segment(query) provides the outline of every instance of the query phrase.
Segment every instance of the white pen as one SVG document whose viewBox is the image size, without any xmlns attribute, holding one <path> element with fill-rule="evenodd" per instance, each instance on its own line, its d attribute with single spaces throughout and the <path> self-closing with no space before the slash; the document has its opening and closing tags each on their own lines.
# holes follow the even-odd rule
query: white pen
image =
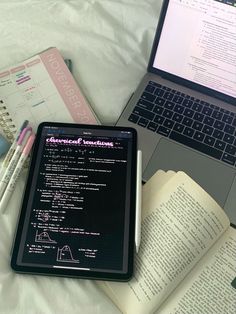
<svg viewBox="0 0 236 314">
<path fill-rule="evenodd" d="M 141 240 L 141 218 L 142 198 L 142 151 L 140 150 L 138 150 L 137 155 L 137 173 L 136 192 L 136 208 L 135 227 L 135 238 L 136 252 L 138 253 L 139 248 Z"/>
<path fill-rule="evenodd" d="M 24 147 L 27 140 L 32 132 L 32 128 L 31 127 L 27 127 L 22 131 L 17 142 L 17 144 L 13 155 L 0 181 L 0 200 L 8 183 L 9 182 L 13 172 L 20 157 L 23 147 Z"/>
<path fill-rule="evenodd" d="M 15 186 L 20 174 L 26 160 L 30 152 L 35 139 L 35 135 L 33 134 L 31 134 L 27 141 L 27 142 L 18 161 L 15 169 L 8 184 L 6 189 L 0 202 L 0 212 L 2 212 L 6 207 L 13 192 L 15 188 Z"/>
<path fill-rule="evenodd" d="M 28 120 L 25 120 L 22 125 L 18 132 L 6 155 L 3 161 L 1 168 L 0 174 L 0 178 L 2 178 L 7 167 L 15 151 L 17 145 L 17 141 L 18 141 L 22 131 L 27 126 L 28 122 Z"/>
</svg>

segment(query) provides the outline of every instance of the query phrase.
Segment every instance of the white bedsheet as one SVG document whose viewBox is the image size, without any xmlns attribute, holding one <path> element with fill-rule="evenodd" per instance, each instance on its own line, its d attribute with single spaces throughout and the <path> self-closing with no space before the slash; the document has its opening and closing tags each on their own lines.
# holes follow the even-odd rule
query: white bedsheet
<svg viewBox="0 0 236 314">
<path fill-rule="evenodd" d="M 57 47 L 65 58 L 70 58 L 73 63 L 73 74 L 95 112 L 103 124 L 114 124 L 128 99 L 146 70 L 148 60 L 162 0 L 77 0 L 71 1 L 61 0 L 55 1 L 47 0 L 0 0 L 0 68 L 19 62 L 51 46 Z M 10 259 L 10 251 L 14 235 L 26 173 L 22 173 L 13 196 L 4 214 L 0 212 L 0 314 L 31 314 L 98 313 L 120 313 L 107 297 L 99 290 L 94 281 L 41 276 L 20 275 L 14 274 L 9 265 Z"/>
</svg>

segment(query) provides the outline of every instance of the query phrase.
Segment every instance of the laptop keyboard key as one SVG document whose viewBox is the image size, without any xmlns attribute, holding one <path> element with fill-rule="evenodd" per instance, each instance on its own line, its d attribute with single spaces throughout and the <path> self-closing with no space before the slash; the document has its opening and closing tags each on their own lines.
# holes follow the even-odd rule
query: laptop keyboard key
<svg viewBox="0 0 236 314">
<path fill-rule="evenodd" d="M 164 126 L 171 129 L 174 125 L 174 121 L 167 119 L 166 118 L 163 124 L 163 126 Z"/>
<path fill-rule="evenodd" d="M 224 155 L 223 153 L 222 161 L 223 161 L 233 166 L 235 165 L 236 157 L 233 156 L 229 154 L 225 153 Z"/>
<path fill-rule="evenodd" d="M 225 147 L 225 152 L 230 154 L 231 155 L 235 156 L 236 152 L 236 146 L 234 146 L 227 144 L 226 149 Z"/>
<path fill-rule="evenodd" d="M 171 119 L 173 115 L 173 112 L 169 110 L 165 109 L 167 110 L 164 110 L 163 115 L 166 119 L 167 118 Z"/>
<path fill-rule="evenodd" d="M 157 97 L 159 98 L 156 98 L 155 103 L 156 104 L 160 106 L 163 106 L 165 102 L 165 99 L 161 98 Z"/>
<path fill-rule="evenodd" d="M 185 117 L 184 118 L 182 123 L 186 126 L 191 127 L 192 123 L 193 125 L 193 120 L 191 118 Z"/>
<path fill-rule="evenodd" d="M 208 135 L 212 135 L 214 129 L 212 127 L 205 125 L 202 130 L 202 132 Z"/>
<path fill-rule="evenodd" d="M 220 140 L 223 138 L 224 133 L 222 131 L 215 129 L 213 133 L 213 137 Z"/>
<path fill-rule="evenodd" d="M 174 103 L 169 101 L 167 101 L 164 106 L 166 109 L 172 110 L 174 107 Z"/>
<path fill-rule="evenodd" d="M 204 134 L 198 131 L 196 131 L 193 138 L 196 140 L 199 140 L 197 141 L 202 142 L 205 136 Z"/>
<path fill-rule="evenodd" d="M 160 116 L 161 115 L 156 115 L 153 121 L 156 123 L 161 124 L 164 122 L 164 117 Z"/>
<path fill-rule="evenodd" d="M 196 130 L 201 131 L 203 127 L 203 124 L 199 122 L 195 121 L 194 122 L 192 128 Z"/>
<path fill-rule="evenodd" d="M 182 104 L 186 107 L 191 108 L 193 104 L 193 101 L 189 99 L 185 99 Z"/>
<path fill-rule="evenodd" d="M 171 130 L 163 126 L 159 126 L 158 130 L 157 128 L 157 133 L 158 133 L 165 136 L 169 136 Z"/>
<path fill-rule="evenodd" d="M 170 88 L 166 86 L 162 86 L 162 88 L 166 91 L 171 91 L 171 88 Z"/>
<path fill-rule="evenodd" d="M 184 125 L 177 123 L 175 123 L 173 130 L 178 131 L 176 132 L 182 133 L 184 129 Z"/>
<path fill-rule="evenodd" d="M 194 111 L 201 112 L 203 107 L 202 105 L 198 103 L 194 103 L 192 106 L 192 108 Z"/>
<path fill-rule="evenodd" d="M 185 128 L 183 134 L 187 136 L 192 137 L 194 133 L 194 130 L 192 128 L 186 127 Z"/>
<path fill-rule="evenodd" d="M 157 96 L 162 97 L 164 95 L 165 91 L 160 88 L 156 88 L 155 92 L 153 93 Z"/>
<path fill-rule="evenodd" d="M 219 112 L 221 111 L 214 110 L 212 114 L 212 117 L 218 120 L 221 120 L 223 116 L 223 113 Z"/>
<path fill-rule="evenodd" d="M 208 107 L 204 107 L 202 111 L 202 113 L 206 115 L 211 116 L 211 115 L 213 111 L 214 110 Z"/>
<path fill-rule="evenodd" d="M 147 92 L 143 92 L 142 96 L 141 97 L 141 98 L 151 102 L 155 102 L 154 101 L 156 97 L 156 96 L 151 94 Z"/>
<path fill-rule="evenodd" d="M 164 108 L 159 106 L 155 106 L 153 112 L 157 114 L 160 114 L 161 115 L 164 110 Z"/>
<path fill-rule="evenodd" d="M 216 120 L 213 126 L 215 126 L 213 127 L 219 130 L 223 130 L 223 129 L 225 125 L 226 124 L 221 121 Z"/>
<path fill-rule="evenodd" d="M 138 122 L 138 126 L 139 125 L 143 127 L 146 127 L 148 125 L 149 121 L 147 119 L 141 118 L 140 118 Z"/>
<path fill-rule="evenodd" d="M 204 115 L 200 113 L 198 113 L 196 112 L 193 117 L 193 119 L 197 121 L 202 122 L 204 118 Z"/>
<path fill-rule="evenodd" d="M 215 145 L 214 145 L 216 149 L 218 149 L 224 151 L 226 145 L 227 144 L 219 140 L 216 140 Z"/>
<path fill-rule="evenodd" d="M 232 123 L 233 119 L 233 117 L 225 114 L 222 119 L 222 121 L 227 123 L 230 124 Z"/>
<path fill-rule="evenodd" d="M 215 106 L 217 105 L 209 104 L 209 107 L 213 109 L 214 110 L 219 110 L 219 107 Z"/>
<path fill-rule="evenodd" d="M 153 122 L 149 122 L 148 126 L 147 127 L 148 129 L 154 132 L 157 130 L 158 124 L 157 124 Z"/>
<path fill-rule="evenodd" d="M 181 122 L 183 118 L 184 117 L 180 114 L 176 113 L 175 112 L 172 118 L 173 121 L 177 122 Z"/>
<path fill-rule="evenodd" d="M 173 110 L 174 110 L 174 112 L 181 114 L 183 113 L 185 108 L 182 106 L 177 104 L 177 106 L 176 104 Z"/>
<path fill-rule="evenodd" d="M 188 117 L 192 118 L 194 114 L 194 111 L 190 109 L 186 108 L 184 111 L 184 115 Z"/>
<path fill-rule="evenodd" d="M 150 102 L 143 100 L 139 100 L 137 104 L 137 106 L 142 107 L 144 109 L 152 111 L 154 107 L 154 104 Z"/>
<path fill-rule="evenodd" d="M 227 114 L 228 111 L 226 109 L 222 108 L 218 109 L 220 110 L 220 112 Z"/>
<path fill-rule="evenodd" d="M 162 97 L 167 100 L 172 100 L 174 96 L 174 94 L 170 92 L 165 92 L 164 96 Z"/>
<path fill-rule="evenodd" d="M 213 125 L 214 121 L 214 119 L 210 117 L 207 116 L 205 117 L 203 122 L 208 125 L 211 126 Z"/>
<path fill-rule="evenodd" d="M 229 144 L 233 144 L 234 140 L 234 136 L 227 134 L 225 134 L 223 140 L 225 142 Z"/>
<path fill-rule="evenodd" d="M 144 118 L 151 120 L 153 120 L 153 119 L 155 115 L 154 113 L 147 110 L 141 108 L 137 106 L 136 106 L 133 111 L 134 114 L 141 116 Z"/>
<path fill-rule="evenodd" d="M 147 85 L 145 89 L 145 91 L 150 92 L 148 93 L 153 93 L 155 91 L 155 87 L 152 85 Z"/>
<path fill-rule="evenodd" d="M 149 81 L 149 84 L 154 86 L 157 87 L 161 88 L 163 86 L 161 85 L 160 84 L 153 81 Z"/>
<path fill-rule="evenodd" d="M 210 156 L 220 160 L 222 156 L 223 153 L 220 151 L 203 143 L 197 141 L 192 138 L 189 138 L 183 135 L 176 132 L 172 131 L 169 137 L 174 140 L 180 143 L 187 145 L 187 146 L 197 150 Z"/>
<path fill-rule="evenodd" d="M 224 130 L 224 132 L 228 133 L 232 135 L 233 135 L 235 131 L 235 127 L 234 127 L 230 125 L 226 124 Z"/>
<path fill-rule="evenodd" d="M 214 138 L 210 136 L 206 136 L 204 140 L 204 144 L 205 143 L 208 145 L 213 146 L 215 142 L 215 139 Z"/>
<path fill-rule="evenodd" d="M 182 98 L 184 97 L 178 96 L 174 96 L 173 101 L 174 102 L 178 104 L 182 104 L 184 99 Z"/>
<path fill-rule="evenodd" d="M 140 117 L 134 114 L 131 114 L 128 119 L 130 122 L 137 123 L 137 122 L 139 118 Z"/>
</svg>

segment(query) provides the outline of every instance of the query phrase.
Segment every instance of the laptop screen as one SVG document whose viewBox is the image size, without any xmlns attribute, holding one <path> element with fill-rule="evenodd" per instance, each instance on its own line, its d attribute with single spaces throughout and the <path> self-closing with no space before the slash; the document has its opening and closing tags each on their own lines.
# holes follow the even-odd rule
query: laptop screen
<svg viewBox="0 0 236 314">
<path fill-rule="evenodd" d="M 156 69 L 169 73 L 178 77 L 211 89 L 234 98 L 236 97 L 236 0 L 170 0 L 166 13 L 157 49 L 155 53 L 152 66 Z"/>
</svg>

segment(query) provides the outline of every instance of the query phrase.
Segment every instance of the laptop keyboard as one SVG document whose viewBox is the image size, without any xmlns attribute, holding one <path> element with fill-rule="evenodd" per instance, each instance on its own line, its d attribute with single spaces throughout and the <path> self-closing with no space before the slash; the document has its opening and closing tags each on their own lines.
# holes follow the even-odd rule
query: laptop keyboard
<svg viewBox="0 0 236 314">
<path fill-rule="evenodd" d="M 206 154 L 212 157 L 225 162 L 235 167 L 236 159 L 236 114 L 227 110 L 221 108 L 209 103 L 195 98 L 151 81 L 150 80 L 147 86 L 141 97 L 130 116 L 129 121 L 174 140 Z"/>
</svg>

